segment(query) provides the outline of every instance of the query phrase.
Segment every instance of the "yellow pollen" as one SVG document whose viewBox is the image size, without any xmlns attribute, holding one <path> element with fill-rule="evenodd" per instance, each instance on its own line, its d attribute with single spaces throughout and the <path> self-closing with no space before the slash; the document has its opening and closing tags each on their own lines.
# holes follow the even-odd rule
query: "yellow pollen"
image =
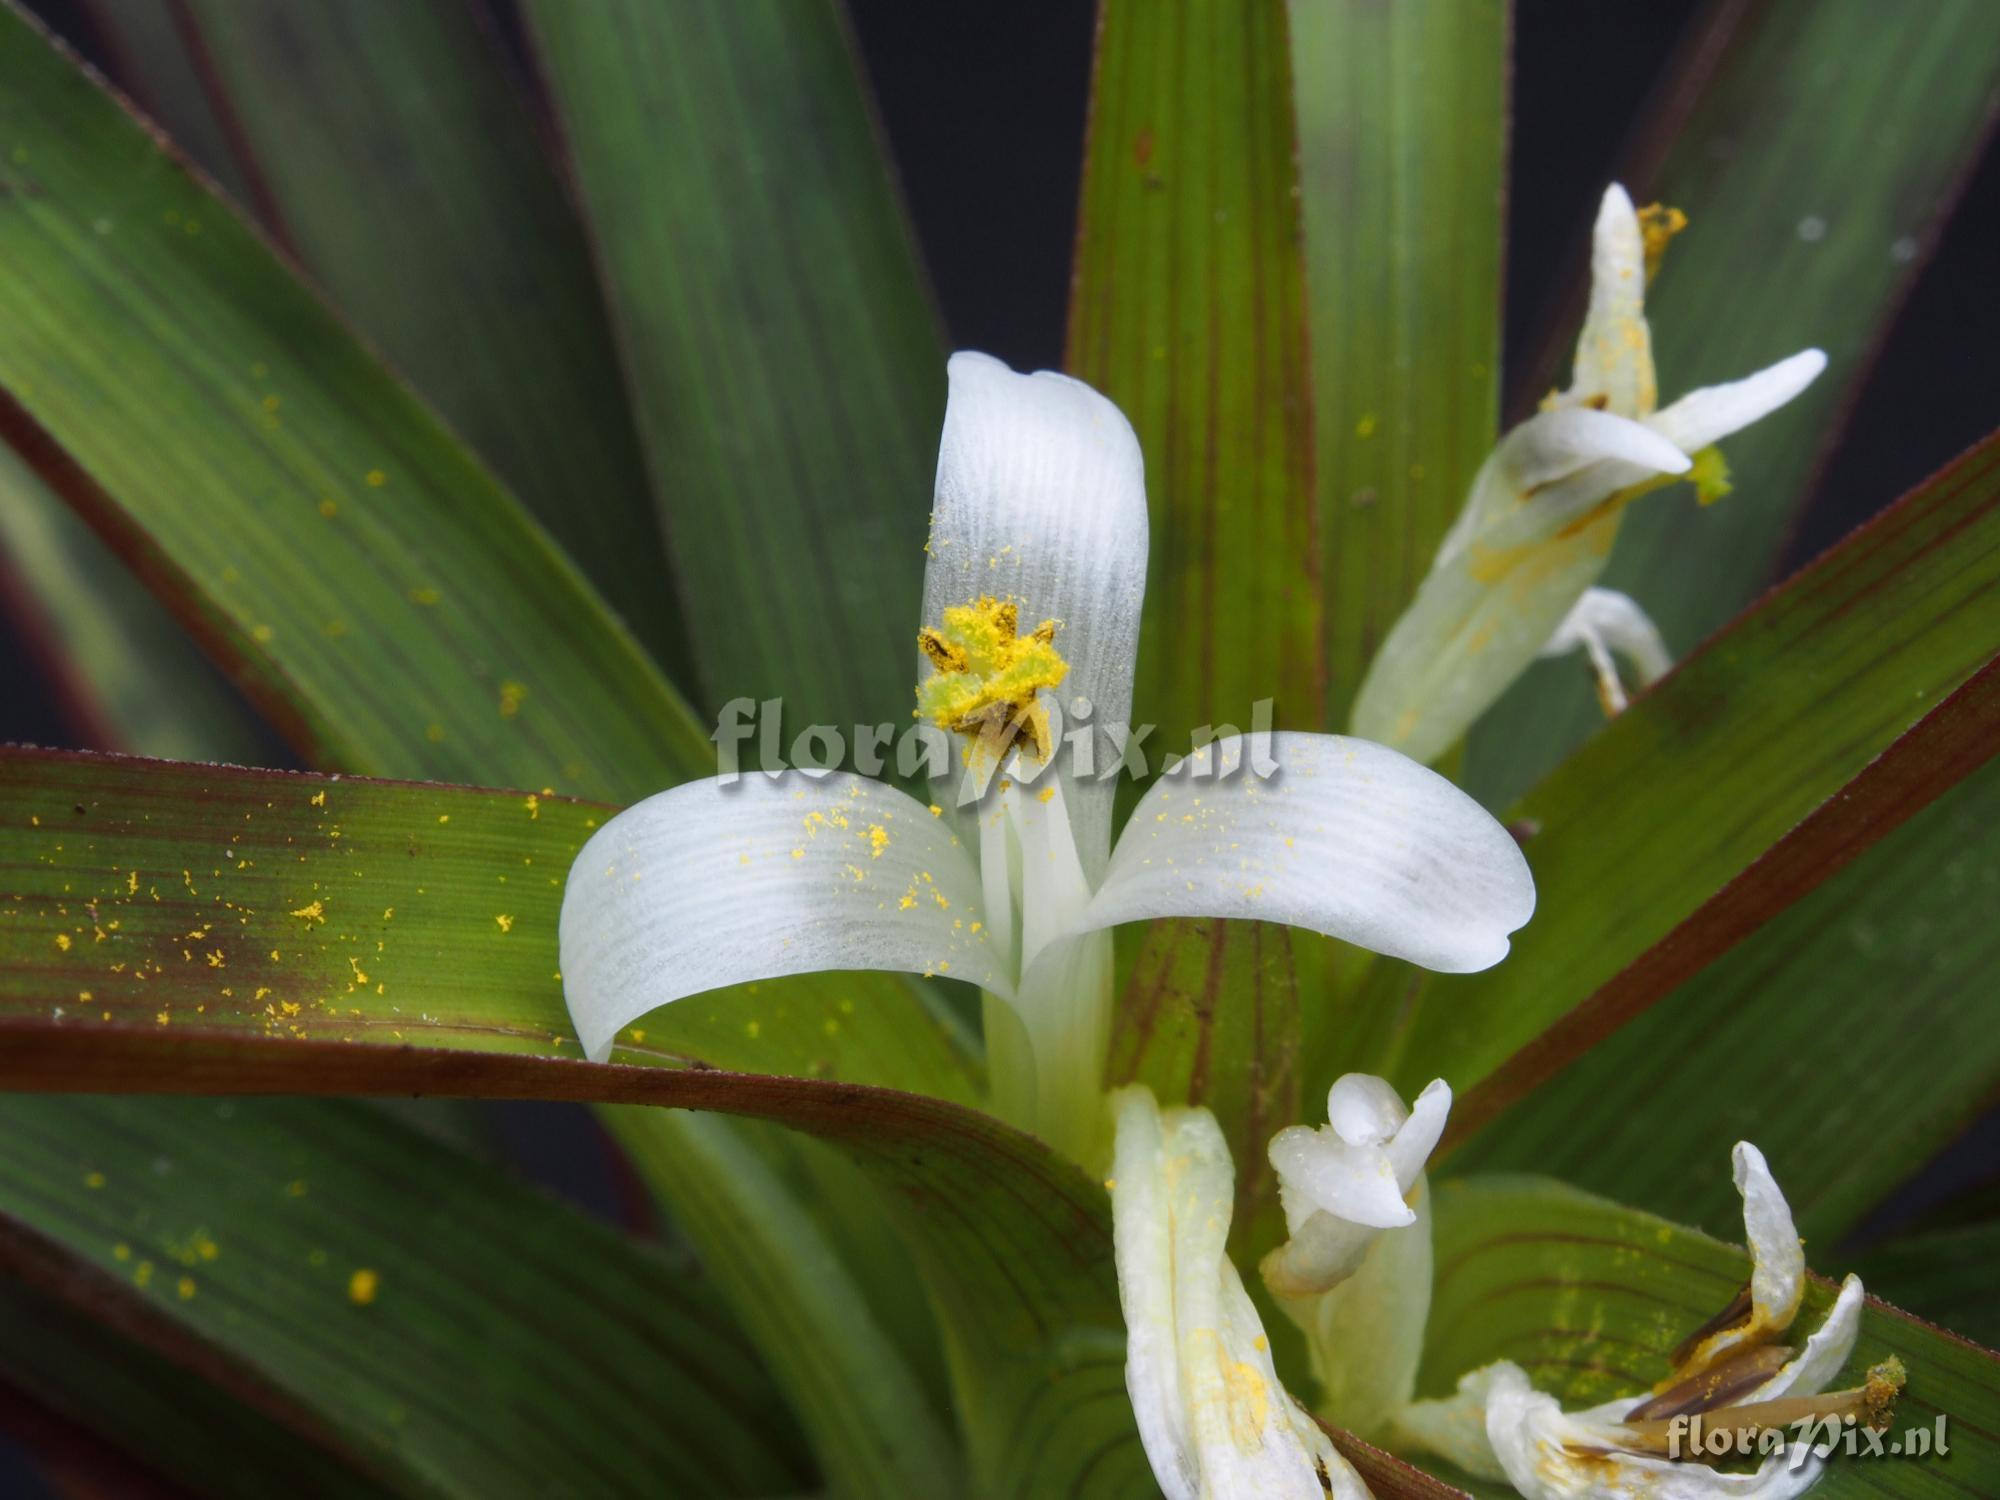
<svg viewBox="0 0 2000 1500">
<path fill-rule="evenodd" d="M 1687 214 L 1677 208 L 1656 203 L 1637 210 L 1643 242 L 1646 275 L 1649 282 L 1654 279 L 1669 242 L 1688 226 Z"/>
<path fill-rule="evenodd" d="M 1004 751 L 1016 734 L 1024 731 L 1037 756 L 1046 759 L 1050 751 L 1048 717 L 1037 701 L 1038 692 L 1056 687 L 1068 676 L 1068 664 L 1053 645 L 1057 622 L 1046 619 L 1026 635 L 1019 634 L 1019 604 L 987 595 L 968 605 L 946 607 L 940 627 L 919 632 L 919 645 L 935 671 L 917 687 L 917 715 L 945 729 L 967 735 L 994 752 Z"/>
</svg>

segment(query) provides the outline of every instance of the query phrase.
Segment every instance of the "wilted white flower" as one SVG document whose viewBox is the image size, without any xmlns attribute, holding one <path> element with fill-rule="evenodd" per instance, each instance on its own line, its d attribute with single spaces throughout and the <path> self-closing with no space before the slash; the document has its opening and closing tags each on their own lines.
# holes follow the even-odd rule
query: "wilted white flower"
<svg viewBox="0 0 2000 1500">
<path fill-rule="evenodd" d="M 1350 730 L 1429 762 L 1449 749 L 1552 640 L 1605 568 L 1625 505 L 1659 485 L 1682 475 L 1694 481 L 1706 502 L 1727 490 L 1724 471 L 1712 445 L 1794 399 L 1823 370 L 1825 355 L 1805 350 L 1741 381 L 1695 391 L 1659 410 L 1649 328 L 1642 307 L 1648 266 L 1680 221 L 1666 210 L 1637 213 L 1623 188 L 1606 191 L 1594 230 L 1590 308 L 1575 352 L 1571 386 L 1503 438 L 1477 474 L 1467 500 L 1411 606 L 1397 621 L 1373 661 L 1355 702 Z M 1579 622 L 1568 638 L 1585 645 L 1589 639 Z"/>
</svg>

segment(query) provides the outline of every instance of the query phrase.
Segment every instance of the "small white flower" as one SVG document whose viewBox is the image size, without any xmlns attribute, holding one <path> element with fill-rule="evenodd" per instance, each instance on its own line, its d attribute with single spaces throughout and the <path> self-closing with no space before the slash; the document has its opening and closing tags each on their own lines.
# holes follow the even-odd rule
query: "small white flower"
<svg viewBox="0 0 2000 1500">
<path fill-rule="evenodd" d="M 1428 762 L 1448 750 L 1554 637 L 1574 606 L 1602 573 L 1626 504 L 1674 477 L 1689 477 L 1708 500 L 1727 489 L 1712 445 L 1794 399 L 1824 370 L 1825 354 L 1808 349 L 1738 382 L 1697 390 L 1658 411 L 1656 380 L 1643 301 L 1650 250 L 1655 257 L 1679 221 L 1656 210 L 1640 216 L 1621 186 L 1605 193 L 1594 231 L 1590 304 L 1574 357 L 1571 387 L 1502 439 L 1485 463 L 1416 598 L 1385 639 L 1356 698 L 1351 730 Z"/>
<path fill-rule="evenodd" d="M 1233 1208 L 1234 1170 L 1219 1127 L 1205 1108 L 1160 1110 L 1150 1090 L 1132 1086 L 1113 1095 L 1114 1162 L 1111 1182 L 1117 1271 L 1128 1336 L 1127 1387 L 1145 1450 L 1160 1488 L 1169 1500 L 1349 1500 L 1370 1493 L 1316 1423 L 1283 1388 L 1275 1374 L 1264 1329 L 1225 1248 Z"/>
<path fill-rule="evenodd" d="M 1508 1482 L 1530 1500 L 1784 1500 L 1810 1489 L 1824 1466 L 1811 1437 L 1796 1441 L 1801 1422 L 1854 1417 L 1881 1426 L 1903 1378 L 1894 1360 L 1871 1370 L 1864 1387 L 1821 1395 L 1852 1355 L 1864 1299 L 1860 1279 L 1849 1275 L 1823 1323 L 1798 1349 L 1777 1342 L 1795 1318 L 1806 1280 L 1802 1250 L 1788 1206 L 1756 1147 L 1739 1142 L 1733 1156 L 1753 1266 L 1751 1281 L 1729 1306 L 1675 1350 L 1672 1372 L 1650 1394 L 1625 1396 L 1585 1410 L 1565 1413 L 1553 1396 L 1534 1390 L 1521 1368 L 1505 1360 L 1466 1375 L 1452 1399 L 1416 1403 L 1401 1414 L 1396 1429 L 1405 1443 L 1428 1448 L 1476 1476 Z M 1708 1429 L 1758 1434 L 1768 1455 L 1753 1473 L 1722 1472 L 1692 1458 L 1696 1419 Z"/>
<path fill-rule="evenodd" d="M 1229 737 L 1194 753 L 1187 771 L 1155 783 L 1140 800 L 1114 850 L 1110 809 L 1130 705 L 1146 567 L 1147 515 L 1140 450 L 1129 423 L 1109 400 L 1071 378 L 1021 375 L 980 354 L 956 354 L 942 440 L 918 634 L 921 710 L 966 737 L 964 773 L 983 789 L 1007 759 L 998 791 L 960 816 L 851 773 L 758 775 L 690 782 L 638 804 L 605 824 L 578 854 L 560 913 L 561 971 L 572 1016 L 588 1056 L 607 1057 L 619 1030 L 658 1006 L 696 993 L 805 971 L 902 970 L 972 981 L 987 994 L 988 1056 L 998 1110 L 1080 1160 L 1092 1156 L 1111 1010 L 1111 927 L 1178 915 L 1288 923 L 1445 971 L 1471 971 L 1496 963 L 1533 909 L 1533 886 L 1524 858 L 1500 824 L 1449 782 L 1394 751 L 1346 736 L 1280 733 L 1269 738 L 1277 775 L 1250 775 L 1244 737 Z M 1089 747 L 1092 764 L 1058 751 L 1053 690 L 1088 700 L 1094 715 L 1061 751 Z"/>
<path fill-rule="evenodd" d="M 1279 1132 L 1269 1143 L 1290 1238 L 1265 1258 L 1260 1269 L 1268 1290 L 1306 1335 L 1328 1418 L 1364 1439 L 1380 1436 L 1412 1397 L 1432 1288 L 1431 1229 L 1424 1166 L 1442 1133 L 1453 1096 L 1442 1080 L 1432 1082 L 1408 1109 L 1384 1079 L 1351 1073 L 1336 1081 L 1328 1097 L 1328 1124 L 1317 1129 L 1295 1126 Z"/>
</svg>

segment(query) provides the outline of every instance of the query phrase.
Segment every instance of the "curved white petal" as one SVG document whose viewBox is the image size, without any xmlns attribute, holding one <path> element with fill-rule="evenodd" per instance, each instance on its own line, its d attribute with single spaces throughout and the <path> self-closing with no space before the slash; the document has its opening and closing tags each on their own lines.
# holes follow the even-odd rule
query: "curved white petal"
<svg viewBox="0 0 2000 1500">
<path fill-rule="evenodd" d="M 1504 435 L 1475 478 L 1469 500 L 1439 550 L 1439 563 L 1455 555 L 1476 539 L 1488 546 L 1519 545 L 1545 538 L 1632 479 L 1620 476 L 1685 473 L 1692 465 L 1686 453 L 1649 423 L 1590 408 L 1557 408 L 1534 415 Z"/>
<path fill-rule="evenodd" d="M 1781 1331 L 1790 1326 L 1803 1291 L 1806 1270 L 1803 1249 L 1788 1205 L 1761 1152 L 1749 1142 L 1738 1142 L 1732 1151 L 1733 1179 L 1742 1199 L 1746 1237 L 1753 1262 L 1751 1285 L 1754 1320 L 1770 1330 Z"/>
<path fill-rule="evenodd" d="M 1538 653 L 1543 658 L 1559 657 L 1582 649 L 1597 680 L 1599 698 L 1607 717 L 1623 712 L 1629 703 L 1615 657 L 1624 657 L 1631 665 L 1632 676 L 1641 688 L 1650 686 L 1671 668 L 1671 657 L 1658 630 L 1635 600 L 1619 591 L 1590 586 L 1584 592 Z"/>
<path fill-rule="evenodd" d="M 1503 1361 L 1465 1373 L 1460 1379 L 1452 1397 L 1412 1402 L 1396 1415 L 1393 1431 L 1402 1445 L 1434 1453 L 1474 1477 L 1503 1483 L 1508 1478 L 1487 1435 L 1486 1406 L 1489 1387 L 1502 1370 L 1521 1374 L 1511 1362 Z"/>
<path fill-rule="evenodd" d="M 1072 727 L 1071 705 L 1079 696 L 1090 701 L 1092 726 L 1127 723 L 1147 566 L 1148 520 L 1140 446 L 1127 420 L 1113 403 L 1079 381 L 1047 371 L 1022 376 L 986 355 L 961 351 L 948 361 L 949 396 L 939 457 L 924 590 L 923 624 L 937 624 L 946 608 L 987 595 L 1018 600 L 1024 629 L 1046 618 L 1059 622 L 1055 645 L 1071 666 L 1059 696 Z M 1070 753 L 1059 756 L 1084 868 L 1095 880 L 1108 850 L 1113 779 L 1071 781 Z M 1095 728 L 1091 752 L 1097 769 L 1117 763 L 1112 737 Z M 918 653 L 919 676 L 930 669 Z"/>
<path fill-rule="evenodd" d="M 811 971 L 876 969 L 947 973 L 1004 993 L 1012 993 L 1004 958 L 985 938 L 979 873 L 944 821 L 898 790 L 843 772 L 815 779 L 793 771 L 775 779 L 760 774 L 692 782 L 656 795 L 613 817 L 583 846 L 569 874 L 560 915 L 560 963 L 568 1006 L 587 1055 L 603 1061 L 619 1029 L 658 1006 L 696 993 L 751 981 Z"/>
<path fill-rule="evenodd" d="M 1748 377 L 1730 383 L 1694 390 L 1648 418 L 1645 424 L 1684 451 L 1692 453 L 1725 438 L 1789 403 L 1805 390 L 1827 366 L 1827 356 L 1814 347 L 1798 353 Z"/>
<path fill-rule="evenodd" d="M 1488 1442 L 1505 1477 L 1526 1500 L 1788 1500 L 1807 1491 L 1820 1475 L 1820 1460 L 1792 1451 L 1773 1453 L 1752 1473 L 1724 1473 L 1694 1460 L 1677 1461 L 1611 1451 L 1617 1440 L 1617 1427 L 1563 1412 L 1554 1397 L 1532 1389 L 1520 1368 L 1504 1363 L 1488 1368 L 1485 1403 Z"/>
<path fill-rule="evenodd" d="M 1343 736 L 1277 732 L 1268 742 L 1277 771 L 1267 778 L 1256 775 L 1262 748 L 1243 735 L 1221 740 L 1190 755 L 1185 773 L 1157 782 L 1140 801 L 1116 847 L 1106 877 L 1083 917 L 1090 928 L 1169 915 L 1263 919 L 1302 927 L 1449 973 L 1484 969 L 1507 954 L 1508 936 L 1532 915 L 1535 889 L 1526 861 L 1508 832 L 1454 784 L 1384 746 Z"/>
<path fill-rule="evenodd" d="M 1787 1395 L 1811 1396 L 1819 1394 L 1832 1384 L 1851 1356 L 1858 1336 L 1865 1295 L 1861 1279 L 1850 1274 L 1844 1281 L 1831 1309 L 1797 1355 L 1760 1387 L 1740 1398 L 1740 1403 L 1768 1400 Z"/>
<path fill-rule="evenodd" d="M 1296 1126 L 1280 1131 L 1269 1144 L 1270 1159 L 1284 1189 L 1289 1218 L 1295 1202 L 1307 1212 L 1324 1212 L 1367 1229 L 1396 1227 L 1413 1222 L 1415 1214 L 1405 1202 L 1389 1155 L 1380 1145 L 1353 1146 L 1308 1127 Z"/>
<path fill-rule="evenodd" d="M 1110 1192 L 1113 1206 L 1115 1263 L 1127 1335 L 1126 1385 L 1143 1445 L 1156 1479 L 1168 1500 L 1197 1500 L 1201 1475 L 1190 1438 L 1188 1413 L 1180 1397 L 1179 1354 L 1175 1332 L 1173 1272 L 1174 1254 L 1164 1131 L 1157 1104 L 1149 1089 L 1128 1087 L 1112 1097 L 1115 1135 Z"/>
</svg>

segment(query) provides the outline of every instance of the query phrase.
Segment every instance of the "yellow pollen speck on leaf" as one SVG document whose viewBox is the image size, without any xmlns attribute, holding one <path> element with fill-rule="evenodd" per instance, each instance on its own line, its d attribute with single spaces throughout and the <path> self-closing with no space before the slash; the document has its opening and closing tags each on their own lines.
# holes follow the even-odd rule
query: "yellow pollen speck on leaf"
<svg viewBox="0 0 2000 1500">
<path fill-rule="evenodd" d="M 332 519 L 338 512 L 338 504 L 333 498 L 321 498 L 318 507 L 319 513 L 325 518 Z"/>
<path fill-rule="evenodd" d="M 1037 702 L 1037 693 L 1057 687 L 1067 675 L 1070 667 L 1053 645 L 1058 623 L 1047 619 L 1026 635 L 1020 635 L 1018 604 L 983 596 L 972 604 L 946 607 L 940 627 L 920 630 L 919 645 L 935 671 L 917 687 L 917 716 L 950 731 L 965 734 L 996 753 L 1004 750 L 1016 734 L 1024 731 L 1036 754 L 1045 760 L 1050 751 L 1048 718 Z"/>
<path fill-rule="evenodd" d="M 495 915 L 495 921 L 502 933 L 511 933 L 515 919 L 513 915 Z"/>
<path fill-rule="evenodd" d="M 387 484 L 387 475 L 382 469 L 371 469 L 365 476 L 365 483 L 372 488 L 380 488 Z"/>
<path fill-rule="evenodd" d="M 326 792 L 322 790 L 313 794 L 309 800 L 311 806 L 323 808 L 326 806 Z"/>
<path fill-rule="evenodd" d="M 368 1306 L 376 1300 L 380 1279 L 377 1272 L 368 1268 L 354 1270 L 348 1281 L 347 1294 L 350 1302 L 358 1306 Z"/>
<path fill-rule="evenodd" d="M 72 948 L 72 940 L 67 933 L 58 933 L 55 937 L 55 943 L 59 950 L 66 952 Z"/>
<path fill-rule="evenodd" d="M 181 1276 L 177 1282 L 176 1291 L 180 1300 L 185 1301 L 191 1300 L 197 1295 L 197 1285 L 193 1278 L 188 1276 Z"/>
<path fill-rule="evenodd" d="M 305 1196 L 308 1190 L 306 1182 L 301 1178 L 288 1183 L 285 1190 L 287 1197 L 300 1198 Z"/>
<path fill-rule="evenodd" d="M 290 911 L 289 915 L 299 918 L 309 926 L 314 923 L 325 924 L 324 904 L 321 900 L 316 899 L 307 905 Z"/>
<path fill-rule="evenodd" d="M 876 824 L 870 826 L 867 832 L 872 858 L 879 858 L 891 840 L 883 825 Z"/>
<path fill-rule="evenodd" d="M 502 717 L 512 718 L 518 715 L 523 701 L 529 693 L 525 685 L 516 681 L 508 680 L 500 684 L 499 693 L 498 710 Z"/>
<path fill-rule="evenodd" d="M 94 1190 L 102 1189 L 106 1184 L 106 1177 L 102 1172 L 93 1170 L 86 1173 L 83 1178 L 83 1182 L 86 1188 Z"/>
</svg>

